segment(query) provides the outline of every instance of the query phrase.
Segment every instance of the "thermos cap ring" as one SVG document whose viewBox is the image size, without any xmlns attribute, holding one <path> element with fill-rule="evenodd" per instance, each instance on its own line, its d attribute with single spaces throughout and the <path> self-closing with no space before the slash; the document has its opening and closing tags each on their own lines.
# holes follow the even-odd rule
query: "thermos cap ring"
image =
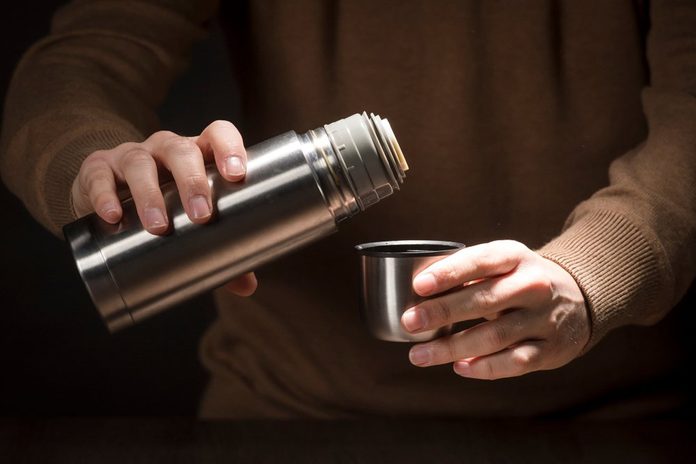
<svg viewBox="0 0 696 464">
<path fill-rule="evenodd" d="M 368 115 L 364 112 L 360 114 L 356 114 L 324 126 L 335 152 L 337 153 L 343 170 L 352 190 L 357 202 L 363 210 L 399 189 L 399 184 L 403 182 L 408 165 L 388 121 L 374 114 Z"/>
</svg>

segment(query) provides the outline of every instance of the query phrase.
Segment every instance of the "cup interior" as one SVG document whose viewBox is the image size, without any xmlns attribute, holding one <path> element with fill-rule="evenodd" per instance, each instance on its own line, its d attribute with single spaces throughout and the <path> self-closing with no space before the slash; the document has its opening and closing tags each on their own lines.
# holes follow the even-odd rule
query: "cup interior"
<svg viewBox="0 0 696 464">
<path fill-rule="evenodd" d="M 388 241 L 374 242 L 362 244 L 355 247 L 359 254 L 365 256 L 387 257 L 410 256 L 436 256 L 463 248 L 463 244 L 457 242 L 424 240 L 402 240 L 398 241 Z"/>
</svg>

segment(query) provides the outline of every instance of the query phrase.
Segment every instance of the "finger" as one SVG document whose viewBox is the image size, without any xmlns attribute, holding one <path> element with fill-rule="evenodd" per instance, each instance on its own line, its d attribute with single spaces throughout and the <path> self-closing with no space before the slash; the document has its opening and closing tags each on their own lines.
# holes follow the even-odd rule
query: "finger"
<svg viewBox="0 0 696 464">
<path fill-rule="evenodd" d="M 453 368 L 456 374 L 464 377 L 471 378 L 491 380 L 518 376 L 541 369 L 543 353 L 544 341 L 528 341 L 500 352 L 487 356 L 458 361 L 454 363 Z"/>
<path fill-rule="evenodd" d="M 444 295 L 428 299 L 405 311 L 401 320 L 405 329 L 414 333 L 438 328 L 462 321 L 478 319 L 483 317 L 494 319 L 495 313 L 511 308 L 531 307 L 543 302 L 550 297 L 550 286 L 547 279 L 530 272 L 515 272 L 503 276 L 480 281 Z"/>
<path fill-rule="evenodd" d="M 520 243 L 512 241 L 496 241 L 488 243 L 465 248 L 433 264 L 420 273 L 414 278 L 413 285 L 414 290 L 421 296 L 426 296 L 442 292 L 457 286 L 479 279 L 501 275 L 512 271 L 519 263 L 525 251 L 530 251 Z"/>
<path fill-rule="evenodd" d="M 530 310 L 514 310 L 492 321 L 483 322 L 463 331 L 425 343 L 419 344 L 412 347 L 409 353 L 409 358 L 413 364 L 422 367 L 438 365 L 453 362 L 460 359 L 489 355 L 502 350 L 523 340 L 535 338 L 534 331 L 537 325 L 534 320 L 534 316 Z"/>
<path fill-rule="evenodd" d="M 218 170 L 227 180 L 234 181 L 239 181 L 246 175 L 247 156 L 241 135 L 237 129 L 230 121 L 218 120 L 207 126 L 196 140 L 197 144 L 204 153 L 212 150 Z"/>
<path fill-rule="evenodd" d="M 83 164 L 78 177 L 78 196 L 73 195 L 73 203 L 76 213 L 83 215 L 85 209 L 92 210 L 104 220 L 113 224 L 118 222 L 122 216 L 122 208 L 116 190 L 116 185 L 113 170 L 106 161 L 100 158 L 88 158 Z"/>
<path fill-rule="evenodd" d="M 140 219 L 145 228 L 153 234 L 162 234 L 168 229 L 168 220 L 165 205 L 158 181 L 157 166 L 152 154 L 140 145 L 135 145 L 117 159 L 118 168 L 121 175 L 128 185 Z"/>
<path fill-rule="evenodd" d="M 195 142 L 188 138 L 179 136 L 169 132 L 165 137 L 159 137 L 155 140 L 153 148 L 154 155 L 173 175 L 183 207 L 191 221 L 197 223 L 206 223 L 212 215 L 212 203 L 210 186 L 208 180 L 202 153 Z"/>
<path fill-rule="evenodd" d="M 226 289 L 237 295 L 246 297 L 247 296 L 251 296 L 256 290 L 258 286 L 258 282 L 254 273 L 251 272 L 236 278 L 225 285 Z"/>
</svg>

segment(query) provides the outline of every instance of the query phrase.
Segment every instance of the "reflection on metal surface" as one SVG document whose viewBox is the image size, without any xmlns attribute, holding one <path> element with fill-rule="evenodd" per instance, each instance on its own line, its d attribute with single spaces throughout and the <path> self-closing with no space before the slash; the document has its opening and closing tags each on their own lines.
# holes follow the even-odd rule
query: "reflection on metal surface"
<svg viewBox="0 0 696 464">
<path fill-rule="evenodd" d="M 356 249 L 360 255 L 361 285 L 361 310 L 369 330 L 376 338 L 387 341 L 406 342 L 420 342 L 430 340 L 449 333 L 451 326 L 413 334 L 406 331 L 401 324 L 401 317 L 404 311 L 424 300 L 412 290 L 413 277 L 436 261 L 454 253 L 465 246 L 461 243 L 444 241 L 402 240 L 400 241 L 375 242 L 358 245 Z"/>
</svg>

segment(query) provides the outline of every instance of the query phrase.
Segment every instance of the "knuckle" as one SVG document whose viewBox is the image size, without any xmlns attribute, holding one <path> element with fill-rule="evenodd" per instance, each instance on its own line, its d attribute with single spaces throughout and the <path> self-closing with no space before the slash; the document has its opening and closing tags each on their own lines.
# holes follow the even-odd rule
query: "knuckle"
<svg viewBox="0 0 696 464">
<path fill-rule="evenodd" d="M 106 176 L 105 170 L 110 169 L 106 163 L 106 162 L 98 158 L 88 158 L 83 163 L 78 175 L 78 179 L 81 185 L 87 190 L 88 190 L 95 176 Z"/>
<path fill-rule="evenodd" d="M 485 375 L 485 378 L 491 380 L 496 380 L 499 376 L 497 371 L 492 362 L 486 362 L 484 363 L 483 363 Z"/>
<path fill-rule="evenodd" d="M 453 263 L 448 260 L 443 260 L 438 266 L 436 270 L 433 274 L 435 278 L 438 283 L 447 283 L 451 282 L 456 281 L 458 273 L 457 267 Z"/>
<path fill-rule="evenodd" d="M 206 129 L 217 130 L 221 130 L 233 128 L 235 127 L 230 121 L 226 120 L 214 120 L 208 125 Z"/>
<path fill-rule="evenodd" d="M 122 166 L 130 165 L 133 166 L 149 166 L 154 162 L 151 153 L 140 145 L 131 148 L 126 151 L 122 156 L 120 161 L 121 161 Z"/>
<path fill-rule="evenodd" d="M 495 306 L 497 302 L 497 297 L 494 292 L 489 289 L 482 288 L 477 290 L 474 295 L 474 305 L 479 308 L 487 308 Z"/>
<path fill-rule="evenodd" d="M 95 191 L 98 186 L 102 186 L 110 183 L 110 177 L 108 173 L 103 169 L 98 169 L 91 172 L 91 174 L 87 176 L 84 183 L 85 189 L 89 192 Z"/>
<path fill-rule="evenodd" d="M 500 247 L 509 253 L 518 253 L 527 251 L 528 249 L 523 243 L 513 240 L 505 239 L 507 240 L 501 240 L 496 242 Z"/>
<path fill-rule="evenodd" d="M 163 143 L 162 141 L 162 147 L 168 156 L 189 156 L 197 151 L 197 146 L 194 141 L 185 137 L 177 136 L 167 138 Z"/>
<path fill-rule="evenodd" d="M 424 304 L 427 317 L 427 320 L 432 321 L 432 323 L 444 323 L 449 322 L 452 318 L 452 310 L 450 304 L 440 297 L 435 299 L 429 300 Z"/>
<path fill-rule="evenodd" d="M 84 160 L 81 167 L 82 170 L 91 170 L 95 168 L 104 164 L 106 164 L 98 153 L 98 152 L 94 152 L 87 156 Z"/>
<path fill-rule="evenodd" d="M 492 267 L 495 263 L 495 256 L 492 251 L 493 250 L 488 250 L 482 251 L 471 258 L 471 262 L 474 268 L 486 269 Z"/>
<path fill-rule="evenodd" d="M 88 155 L 83 162 L 83 165 L 97 161 L 99 161 L 103 160 L 103 158 L 107 156 L 109 152 L 108 150 L 96 150 Z"/>
<path fill-rule="evenodd" d="M 489 257 L 491 265 L 495 262 L 492 258 L 495 256 L 500 260 L 508 264 L 519 263 L 524 257 L 530 253 L 532 253 L 527 246 L 520 242 L 512 240 L 501 240 L 493 242 Z"/>
<path fill-rule="evenodd" d="M 528 353 L 517 350 L 513 350 L 511 355 L 511 359 L 513 364 L 517 370 L 524 370 L 531 364 L 531 359 Z"/>
<path fill-rule="evenodd" d="M 148 137 L 148 141 L 153 142 L 156 144 L 163 142 L 165 140 L 177 137 L 179 136 L 175 133 L 168 130 L 162 130 L 153 133 Z"/>
<path fill-rule="evenodd" d="M 448 361 L 453 361 L 459 358 L 458 353 L 458 349 L 457 338 L 451 336 L 447 338 L 444 344 L 444 348 Z"/>
<path fill-rule="evenodd" d="M 135 142 L 124 142 L 112 150 L 109 151 L 113 153 L 124 152 L 125 152 L 138 147 L 140 146 L 140 144 Z"/>
<path fill-rule="evenodd" d="M 519 287 L 518 291 L 521 292 L 539 295 L 547 299 L 551 299 L 553 297 L 554 287 L 552 280 L 547 274 L 539 270 L 533 270 L 527 272 L 524 280 Z"/>
<path fill-rule="evenodd" d="M 508 332 L 507 328 L 503 325 L 499 323 L 490 323 L 487 328 L 484 332 L 484 343 L 492 347 L 501 347 L 505 345 L 508 338 Z"/>
<path fill-rule="evenodd" d="M 511 357 L 511 361 L 514 368 L 516 372 L 520 373 L 527 372 L 534 369 L 535 358 L 529 351 L 516 349 L 517 350 L 512 350 Z"/>
</svg>

